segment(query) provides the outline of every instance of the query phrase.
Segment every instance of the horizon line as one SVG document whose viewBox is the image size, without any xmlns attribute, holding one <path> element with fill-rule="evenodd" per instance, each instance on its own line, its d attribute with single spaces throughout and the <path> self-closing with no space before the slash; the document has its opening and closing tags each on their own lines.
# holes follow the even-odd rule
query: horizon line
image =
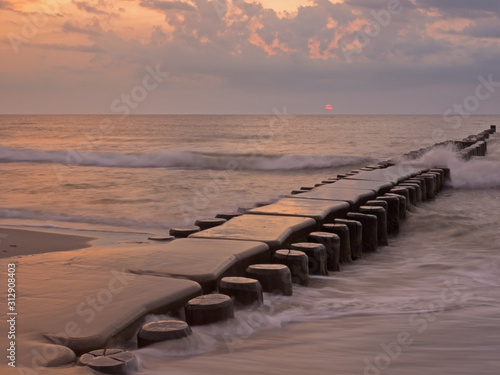
<svg viewBox="0 0 500 375">
<path fill-rule="evenodd" d="M 278 114 L 272 113 L 142 113 L 125 115 L 104 113 L 0 113 L 0 116 L 100 116 L 121 117 L 144 116 L 275 116 Z M 388 113 L 350 113 L 288 113 L 283 116 L 446 116 L 442 113 Z M 486 113 L 482 114 L 469 114 L 468 117 L 481 116 L 500 116 L 500 113 Z M 460 114 L 449 114 L 449 116 L 460 116 Z"/>
</svg>

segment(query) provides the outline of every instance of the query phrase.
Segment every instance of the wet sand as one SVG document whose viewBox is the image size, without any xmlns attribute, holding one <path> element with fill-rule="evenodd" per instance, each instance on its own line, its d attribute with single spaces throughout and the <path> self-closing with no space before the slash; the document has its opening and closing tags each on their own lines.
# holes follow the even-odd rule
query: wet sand
<svg viewBox="0 0 500 375">
<path fill-rule="evenodd" d="M 96 239 L 92 237 L 81 236 L 31 230 L 6 228 L 2 227 L 0 230 L 0 258 L 6 258 L 10 257 L 61 251 L 66 251 L 87 248 L 91 246 L 91 241 Z"/>
</svg>

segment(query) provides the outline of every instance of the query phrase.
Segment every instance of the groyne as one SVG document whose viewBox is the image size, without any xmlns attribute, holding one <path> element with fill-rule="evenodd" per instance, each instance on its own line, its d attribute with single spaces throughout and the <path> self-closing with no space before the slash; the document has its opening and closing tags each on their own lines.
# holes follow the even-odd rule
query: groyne
<svg viewBox="0 0 500 375">
<path fill-rule="evenodd" d="M 247 209 L 243 214 L 221 214 L 222 220 L 200 219 L 194 227 L 172 229 L 171 234 L 177 239 L 155 242 L 146 247 L 134 243 L 118 249 L 92 248 L 57 254 L 42 254 L 16 260 L 22 268 L 26 283 L 19 288 L 30 292 L 19 300 L 20 305 L 34 310 L 24 317 L 30 323 L 23 333 L 27 349 L 23 359 L 25 366 L 32 367 L 34 357 L 38 366 L 56 366 L 72 363 L 88 367 L 103 373 L 129 373 L 139 368 L 132 351 L 139 345 L 143 346 L 166 340 L 177 340 L 190 335 L 197 325 L 217 322 L 235 317 L 234 303 L 244 306 L 262 303 L 266 292 L 292 296 L 294 284 L 309 285 L 309 274 L 324 275 L 342 272 L 342 268 L 369 253 L 379 251 L 391 241 L 391 236 L 396 235 L 406 219 L 406 213 L 422 202 L 435 200 L 450 178 L 450 169 L 437 165 L 430 168 L 410 163 L 388 160 L 335 176 L 327 176 L 314 186 L 297 189 L 277 202 Z M 451 147 L 465 160 L 486 154 L 488 137 L 497 130 L 493 127 L 459 141 L 448 141 L 403 155 L 406 160 L 416 159 L 435 147 Z M 177 318 L 143 325 L 145 316 L 152 313 L 168 314 Z M 126 347 L 114 347 L 117 336 L 129 339 L 137 333 L 139 337 Z M 80 280 L 81 288 L 73 291 L 74 284 L 60 285 L 64 280 Z M 60 293 L 73 295 L 70 301 L 61 301 Z M 46 320 L 57 311 L 58 319 Z"/>
</svg>

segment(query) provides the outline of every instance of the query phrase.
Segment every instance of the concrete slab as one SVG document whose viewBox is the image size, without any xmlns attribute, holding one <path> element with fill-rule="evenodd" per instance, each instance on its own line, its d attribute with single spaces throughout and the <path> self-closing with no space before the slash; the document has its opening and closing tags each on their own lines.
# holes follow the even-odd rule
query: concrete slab
<svg viewBox="0 0 500 375">
<path fill-rule="evenodd" d="M 373 199 L 376 195 L 373 190 L 364 189 L 338 188 L 333 186 L 337 183 L 321 186 L 311 191 L 295 196 L 294 197 L 298 199 L 313 199 L 320 200 L 341 201 L 349 203 L 351 210 L 357 210 L 360 206 L 365 204 L 369 200 Z"/>
<path fill-rule="evenodd" d="M 338 181 L 331 185 L 332 187 L 337 188 L 344 188 L 370 190 L 374 191 L 376 195 L 380 195 L 384 194 L 395 186 L 390 182 L 386 182 L 373 180 L 364 180 L 358 179 L 357 180 L 355 176 L 351 176 L 344 179 Z"/>
<path fill-rule="evenodd" d="M 391 167 L 369 171 L 362 171 L 355 175 L 348 178 L 352 179 L 361 180 L 386 181 L 395 184 L 401 182 L 407 178 L 414 176 L 421 173 L 422 169 L 418 167 L 413 166 L 404 164 L 399 164 Z"/>
<path fill-rule="evenodd" d="M 336 218 L 341 218 L 345 216 L 349 209 L 349 203 L 345 202 L 341 202 L 292 198 L 284 198 L 273 204 L 252 209 L 246 212 L 248 214 L 269 215 L 288 216 L 309 217 L 315 220 L 320 227 L 323 223 L 332 222 Z"/>
<path fill-rule="evenodd" d="M 135 273 L 162 276 L 171 276 L 185 278 L 198 282 L 202 287 L 205 293 L 215 290 L 218 282 L 222 277 L 231 276 L 242 276 L 249 265 L 257 263 L 270 263 L 270 257 L 269 246 L 262 242 L 214 239 L 203 239 L 190 238 L 176 240 L 164 245 L 156 252 L 139 250 L 135 252 L 138 259 L 129 265 L 128 269 Z M 205 233 L 221 226 L 202 231 Z M 233 218 L 230 222 L 237 219 Z"/>
<path fill-rule="evenodd" d="M 310 218 L 287 216 L 263 215 L 252 215 L 246 214 L 232 219 L 223 225 L 193 234 L 188 238 L 200 238 L 244 240 L 257 241 L 266 243 L 269 247 L 272 253 L 281 248 L 304 237 L 317 226 L 316 221 Z"/>
<path fill-rule="evenodd" d="M 248 241 L 180 239 L 167 243 L 135 243 L 113 247 L 96 247 L 72 251 L 48 253 L 1 260 L 0 266 L 7 270 L 7 264 L 15 262 L 18 270 L 16 309 L 22 313 L 22 324 L 18 324 L 17 339 L 24 346 L 18 349 L 18 363 L 30 367 L 34 357 L 38 366 L 46 364 L 61 365 L 74 360 L 71 350 L 78 354 L 105 347 L 106 343 L 125 331 L 132 333 L 144 315 L 154 312 L 164 313 L 182 308 L 186 302 L 202 293 L 202 284 L 207 292 L 214 289 L 218 280 L 224 276 L 243 275 L 249 264 L 269 262 L 269 247 L 264 243 Z M 45 349 L 50 342 L 62 345 L 53 345 L 50 351 Z"/>
<path fill-rule="evenodd" d="M 182 239 L 168 243 L 134 244 L 113 248 L 97 247 L 68 252 L 56 252 L 2 260 L 0 264 L 6 270 L 8 263 L 15 262 L 18 270 L 23 270 L 18 278 L 16 307 L 22 314 L 22 324 L 18 324 L 17 340 L 23 343 L 23 347 L 18 349 L 18 363 L 31 367 L 34 359 L 38 365 L 51 364 L 61 365 L 74 359 L 71 350 L 78 354 L 103 347 L 111 339 L 129 328 L 134 327 L 144 315 L 153 312 L 165 312 L 182 308 L 188 300 L 201 294 L 202 289 L 199 283 L 187 279 L 197 280 L 207 289 L 214 289 L 218 279 L 227 275 L 243 275 L 248 264 L 269 262 L 269 249 L 266 244 L 253 241 Z M 64 346 L 52 345 L 52 350 L 45 350 L 48 343 L 59 343 Z"/>
<path fill-rule="evenodd" d="M 182 307 L 187 300 L 202 293 L 201 286 L 194 281 L 128 273 L 124 268 L 114 264 L 114 260 L 119 260 L 118 256 L 103 253 L 95 258 L 84 256 L 78 251 L 41 254 L 3 260 L 0 264 L 3 269 L 7 269 L 6 264 L 15 262 L 18 273 L 17 282 L 16 309 L 19 313 L 20 320 L 16 334 L 17 341 L 24 344 L 19 347 L 18 358 L 19 364 L 30 366 L 35 356 L 39 366 L 52 362 L 57 359 L 59 365 L 66 358 L 72 359 L 62 348 L 60 356 L 53 352 L 50 356 L 43 352 L 44 344 L 53 343 L 68 347 L 77 354 L 104 347 L 109 340 L 134 325 L 148 313 L 156 311 L 170 311 Z M 89 254 L 89 249 L 82 249 L 82 253 Z M 101 264 L 100 259 L 108 259 Z"/>
</svg>

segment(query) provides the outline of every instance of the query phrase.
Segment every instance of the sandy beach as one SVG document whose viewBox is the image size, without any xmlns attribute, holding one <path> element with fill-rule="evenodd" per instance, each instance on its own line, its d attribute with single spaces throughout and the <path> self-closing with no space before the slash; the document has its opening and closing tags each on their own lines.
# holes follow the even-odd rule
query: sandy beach
<svg viewBox="0 0 500 375">
<path fill-rule="evenodd" d="M 0 258 L 7 258 L 15 256 L 20 256 L 52 252 L 74 250 L 86 248 L 91 246 L 91 241 L 95 240 L 95 237 L 89 237 L 74 235 L 70 235 L 51 232 L 44 232 L 32 230 L 15 229 L 0 227 Z"/>
</svg>

